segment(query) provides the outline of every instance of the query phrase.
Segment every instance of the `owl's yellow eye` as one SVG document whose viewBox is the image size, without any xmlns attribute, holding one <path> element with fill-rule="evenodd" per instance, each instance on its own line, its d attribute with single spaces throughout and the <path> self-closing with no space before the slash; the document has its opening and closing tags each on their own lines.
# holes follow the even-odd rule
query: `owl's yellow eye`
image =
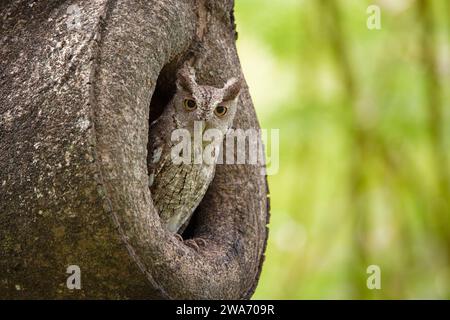
<svg viewBox="0 0 450 320">
<path fill-rule="evenodd" d="M 220 105 L 215 108 L 214 113 L 217 115 L 215 116 L 221 117 L 225 116 L 228 110 L 228 108 L 224 106 L 220 106 Z"/>
<path fill-rule="evenodd" d="M 195 101 L 191 99 L 185 99 L 183 103 L 184 106 L 187 111 L 191 111 L 195 110 L 197 106 Z"/>
</svg>

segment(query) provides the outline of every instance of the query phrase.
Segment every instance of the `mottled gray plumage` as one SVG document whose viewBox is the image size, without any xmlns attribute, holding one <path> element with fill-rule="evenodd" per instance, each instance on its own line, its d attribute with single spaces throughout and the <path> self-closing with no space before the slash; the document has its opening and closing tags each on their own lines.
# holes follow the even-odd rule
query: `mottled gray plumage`
<svg viewBox="0 0 450 320">
<path fill-rule="evenodd" d="M 191 163 L 174 163 L 171 153 L 179 141 L 171 142 L 172 132 L 176 129 L 186 129 L 193 140 L 194 134 L 194 123 L 198 120 L 204 129 L 199 134 L 208 129 L 219 129 L 215 131 L 220 133 L 220 143 L 216 144 L 220 148 L 223 137 L 231 126 L 236 112 L 237 100 L 241 86 L 240 81 L 234 78 L 229 80 L 222 88 L 198 85 L 196 82 L 194 70 L 189 67 L 185 67 L 179 71 L 177 78 L 177 90 L 172 100 L 165 108 L 161 116 L 150 125 L 149 157 L 148 162 L 149 184 L 154 204 L 158 211 L 163 226 L 173 233 L 182 232 L 205 193 L 214 176 L 215 168 L 215 163 L 194 162 L 194 154 L 200 150 L 191 150 Z"/>
</svg>

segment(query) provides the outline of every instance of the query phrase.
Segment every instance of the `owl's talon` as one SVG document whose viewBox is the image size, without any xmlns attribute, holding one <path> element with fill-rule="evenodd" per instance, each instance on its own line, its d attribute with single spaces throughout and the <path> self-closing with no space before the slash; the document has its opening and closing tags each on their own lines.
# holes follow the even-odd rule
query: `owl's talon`
<svg viewBox="0 0 450 320">
<path fill-rule="evenodd" d="M 177 239 L 182 242 L 184 241 L 181 235 L 177 233 L 174 234 L 174 235 L 176 239 Z"/>
<path fill-rule="evenodd" d="M 198 252 L 200 248 L 199 247 L 195 241 L 191 239 L 189 239 L 184 241 L 185 244 L 193 249 Z"/>
<path fill-rule="evenodd" d="M 184 243 L 188 246 L 192 248 L 196 251 L 198 252 L 200 250 L 200 246 L 204 247 L 206 245 L 206 241 L 204 239 L 200 238 L 196 238 L 194 239 L 189 239 L 184 241 Z"/>
<path fill-rule="evenodd" d="M 197 238 L 193 240 L 198 244 L 196 245 L 201 245 L 203 247 L 207 246 L 206 245 L 206 241 L 202 238 Z"/>
</svg>

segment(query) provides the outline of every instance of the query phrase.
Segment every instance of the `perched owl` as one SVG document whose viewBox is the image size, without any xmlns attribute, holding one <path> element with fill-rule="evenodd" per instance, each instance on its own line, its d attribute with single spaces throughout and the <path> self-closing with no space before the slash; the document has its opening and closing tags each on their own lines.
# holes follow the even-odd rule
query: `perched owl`
<svg viewBox="0 0 450 320">
<path fill-rule="evenodd" d="M 172 233 L 182 233 L 193 213 L 203 197 L 214 176 L 216 161 L 225 134 L 232 125 L 236 111 L 238 98 L 241 88 L 241 83 L 238 79 L 233 78 L 226 82 L 223 88 L 218 88 L 197 84 L 194 70 L 186 65 L 177 73 L 176 88 L 176 93 L 159 118 L 150 125 L 148 169 L 149 175 L 149 185 L 152 195 L 153 202 L 160 215 L 162 225 Z M 209 130 L 216 133 L 214 156 L 213 161 L 202 161 L 200 156 L 203 148 L 209 143 L 202 140 L 202 135 Z M 185 148 L 179 149 L 179 141 L 173 141 L 173 132 L 181 130 L 189 135 L 189 151 Z M 175 160 L 181 157 L 188 161 L 180 162 Z M 194 139 L 197 133 L 197 144 Z M 199 134 L 201 140 L 198 144 Z"/>
</svg>

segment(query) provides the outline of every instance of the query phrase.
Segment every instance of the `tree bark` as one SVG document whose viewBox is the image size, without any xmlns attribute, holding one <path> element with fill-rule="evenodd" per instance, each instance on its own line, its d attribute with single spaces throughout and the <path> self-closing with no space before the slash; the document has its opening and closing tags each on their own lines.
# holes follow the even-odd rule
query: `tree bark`
<svg viewBox="0 0 450 320">
<path fill-rule="evenodd" d="M 0 297 L 18 299 L 32 298 L 185 299 L 246 299 L 251 297 L 258 281 L 266 245 L 268 216 L 267 183 L 259 165 L 219 165 L 214 180 L 197 211 L 188 235 L 206 239 L 206 246 L 196 252 L 162 229 L 149 192 L 146 162 L 149 119 L 156 117 L 171 94 L 176 70 L 187 58 L 195 62 L 200 84 L 219 85 L 232 76 L 242 75 L 236 50 L 232 0 L 156 0 L 152 1 L 104 0 L 53 0 L 45 1 L 9 0 L 0 3 Z M 240 99 L 234 127 L 244 129 L 259 127 L 246 85 Z M 68 290 L 66 268 L 77 264 L 81 270 L 81 290 Z M 72 18 L 68 8 L 74 4 L 80 8 L 78 29 L 68 28 L 67 21 Z"/>
</svg>

